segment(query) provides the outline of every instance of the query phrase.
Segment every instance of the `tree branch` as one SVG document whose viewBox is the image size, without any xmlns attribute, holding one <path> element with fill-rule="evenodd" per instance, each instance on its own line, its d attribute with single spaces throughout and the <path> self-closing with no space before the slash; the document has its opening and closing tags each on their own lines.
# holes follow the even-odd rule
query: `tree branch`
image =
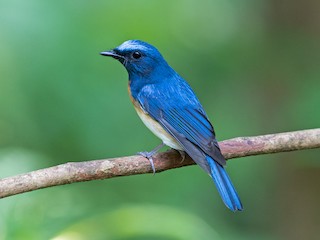
<svg viewBox="0 0 320 240">
<path fill-rule="evenodd" d="M 71 162 L 11 177 L 0 179 L 0 198 L 44 188 L 72 183 L 102 179 L 140 174 L 151 173 L 152 170 L 148 160 L 141 156 L 128 156 L 128 157 L 88 161 L 84 162 Z M 254 155 L 282 152 L 316 148 L 320 148 L 320 128 L 316 129 L 306 130 L 299 131 L 250 137 L 240 137 L 219 142 L 222 153 L 228 159 Z M 176 151 L 170 149 L 169 151 L 157 154 L 153 158 L 157 172 L 159 172 L 171 169 L 195 164 L 188 156 L 182 163 L 180 154 Z"/>
</svg>

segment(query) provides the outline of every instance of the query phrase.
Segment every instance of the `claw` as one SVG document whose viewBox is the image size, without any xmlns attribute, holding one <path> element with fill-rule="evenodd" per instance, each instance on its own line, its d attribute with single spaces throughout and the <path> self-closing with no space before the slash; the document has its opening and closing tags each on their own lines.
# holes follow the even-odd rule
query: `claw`
<svg viewBox="0 0 320 240">
<path fill-rule="evenodd" d="M 186 157 L 186 153 L 185 152 L 181 150 L 177 150 L 179 153 L 182 159 L 180 162 L 180 164 L 183 163 Z"/>
<path fill-rule="evenodd" d="M 151 167 L 153 171 L 153 175 L 155 175 L 155 171 L 156 172 L 152 156 L 151 152 L 138 152 L 137 154 L 142 156 L 148 159 L 150 163 Z"/>
<path fill-rule="evenodd" d="M 155 175 L 156 171 L 153 160 L 152 156 L 160 150 L 164 145 L 163 142 L 162 144 L 156 147 L 156 148 L 149 152 L 143 151 L 145 152 L 138 152 L 137 154 L 142 156 L 148 159 L 150 163 L 151 167 L 153 171 L 153 175 Z"/>
</svg>

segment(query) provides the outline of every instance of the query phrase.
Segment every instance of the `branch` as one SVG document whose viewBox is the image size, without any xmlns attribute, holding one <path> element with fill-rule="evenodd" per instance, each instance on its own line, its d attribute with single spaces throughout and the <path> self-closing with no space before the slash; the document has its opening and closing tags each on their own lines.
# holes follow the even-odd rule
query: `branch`
<svg viewBox="0 0 320 240">
<path fill-rule="evenodd" d="M 132 175 L 151 173 L 152 170 L 148 160 L 141 156 L 129 156 L 127 157 L 89 161 L 83 162 L 71 162 L 11 177 L 0 179 L 0 198 L 44 188 L 78 182 Z M 252 137 L 240 137 L 219 142 L 221 150 L 226 159 L 255 155 L 282 152 L 316 148 L 320 148 L 320 128 L 317 129 L 305 130 L 293 132 L 265 135 Z M 158 172 L 195 164 L 189 156 L 182 163 L 180 154 L 174 150 L 169 151 L 157 154 L 153 157 L 155 166 Z"/>
</svg>

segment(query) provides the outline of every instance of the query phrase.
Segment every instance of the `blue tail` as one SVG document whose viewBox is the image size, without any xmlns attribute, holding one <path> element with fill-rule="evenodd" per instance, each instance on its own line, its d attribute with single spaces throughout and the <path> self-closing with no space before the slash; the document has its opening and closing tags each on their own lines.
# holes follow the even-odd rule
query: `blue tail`
<svg viewBox="0 0 320 240">
<path fill-rule="evenodd" d="M 234 212 L 238 210 L 239 211 L 243 210 L 243 208 L 241 202 L 237 193 L 227 173 L 223 167 L 218 163 L 211 158 L 212 157 L 206 156 L 207 160 L 210 166 L 211 171 L 211 175 L 217 188 L 220 195 L 223 201 L 228 208 Z"/>
</svg>

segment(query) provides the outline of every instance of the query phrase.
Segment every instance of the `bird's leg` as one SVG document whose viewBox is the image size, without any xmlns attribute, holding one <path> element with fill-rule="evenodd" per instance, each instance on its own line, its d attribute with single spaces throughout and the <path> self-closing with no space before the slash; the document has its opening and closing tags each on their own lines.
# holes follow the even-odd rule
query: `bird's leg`
<svg viewBox="0 0 320 240">
<path fill-rule="evenodd" d="M 154 175 L 156 171 L 155 168 L 153 161 L 152 156 L 158 152 L 158 151 L 166 144 L 162 143 L 151 151 L 149 152 L 143 151 L 145 152 L 138 152 L 137 154 L 142 156 L 148 159 L 151 165 L 153 171 L 153 175 Z"/>
<path fill-rule="evenodd" d="M 179 153 L 182 159 L 180 163 L 180 164 L 183 163 L 186 157 L 186 155 L 185 151 L 179 150 L 177 150 Z"/>
</svg>

